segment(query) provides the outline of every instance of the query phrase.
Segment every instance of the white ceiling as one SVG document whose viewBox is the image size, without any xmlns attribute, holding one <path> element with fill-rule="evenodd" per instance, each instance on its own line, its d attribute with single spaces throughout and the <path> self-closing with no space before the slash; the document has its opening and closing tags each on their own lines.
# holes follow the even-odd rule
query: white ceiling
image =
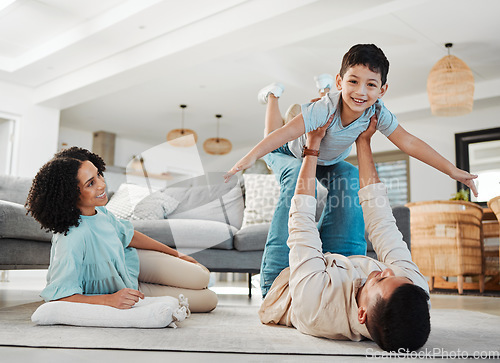
<svg viewBox="0 0 500 363">
<path fill-rule="evenodd" d="M 200 140 L 215 136 L 216 124 L 215 113 L 221 113 L 221 136 L 230 138 L 238 147 L 248 147 L 262 137 L 264 107 L 256 102 L 257 91 L 270 82 L 279 81 L 287 86 L 282 101 L 283 112 L 289 104 L 305 102 L 316 95 L 313 76 L 323 72 L 337 74 L 342 56 L 353 45 L 359 43 L 375 43 L 383 49 L 391 64 L 388 80 L 389 91 L 383 100 L 404 125 L 404 116 L 430 115 L 426 91 L 427 76 L 433 64 L 446 54 L 443 43 L 454 42 L 452 53 L 466 62 L 475 74 L 477 108 L 500 104 L 500 1 L 493 0 L 181 0 L 0 0 L 0 80 L 29 87 L 35 90 L 35 103 L 61 109 L 61 125 L 88 131 L 104 130 L 117 133 L 121 137 L 161 144 L 170 129 L 180 127 L 180 103 L 187 104 L 185 126 L 198 132 Z"/>
</svg>

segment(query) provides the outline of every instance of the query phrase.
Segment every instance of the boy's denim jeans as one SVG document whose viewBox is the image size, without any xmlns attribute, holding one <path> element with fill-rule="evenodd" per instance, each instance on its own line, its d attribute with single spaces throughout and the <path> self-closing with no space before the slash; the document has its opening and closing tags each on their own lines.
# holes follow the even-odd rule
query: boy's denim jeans
<svg viewBox="0 0 500 363">
<path fill-rule="evenodd" d="M 346 256 L 366 254 L 366 242 L 364 236 L 365 227 L 361 208 L 358 197 L 359 185 L 359 176 L 358 169 L 345 161 L 333 165 L 317 167 L 316 177 L 328 190 L 326 205 L 319 222 L 318 227 L 323 245 L 323 252 L 339 253 Z M 294 157 L 286 144 L 263 157 L 265 161 L 275 174 L 280 187 L 280 195 L 271 224 L 262 260 L 260 281 L 261 285 L 262 295 L 265 296 L 275 279 L 283 269 L 289 266 L 289 248 L 287 244 L 289 211 L 302 161 Z"/>
</svg>

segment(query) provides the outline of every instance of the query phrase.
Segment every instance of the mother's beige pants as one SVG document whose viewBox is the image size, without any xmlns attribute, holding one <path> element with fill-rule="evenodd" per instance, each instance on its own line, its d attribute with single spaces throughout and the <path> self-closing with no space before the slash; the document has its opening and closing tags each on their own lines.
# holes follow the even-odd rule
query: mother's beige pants
<svg viewBox="0 0 500 363">
<path fill-rule="evenodd" d="M 216 307 L 218 300 L 216 294 L 207 288 L 209 280 L 210 274 L 209 270 L 201 264 L 196 264 L 182 260 L 176 257 L 155 251 L 137 249 L 140 262 L 139 285 L 139 290 L 146 296 L 154 297 L 157 296 L 170 296 L 178 298 L 179 294 L 183 294 L 188 299 L 189 307 L 192 312 L 208 312 L 212 310 Z"/>
</svg>

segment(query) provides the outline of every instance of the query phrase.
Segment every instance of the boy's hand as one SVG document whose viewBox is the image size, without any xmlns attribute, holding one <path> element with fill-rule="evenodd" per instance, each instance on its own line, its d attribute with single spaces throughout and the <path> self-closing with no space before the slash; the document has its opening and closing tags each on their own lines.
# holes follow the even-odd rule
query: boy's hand
<svg viewBox="0 0 500 363">
<path fill-rule="evenodd" d="M 476 198 L 478 195 L 477 189 L 473 180 L 474 179 L 478 177 L 478 175 L 470 174 L 469 172 L 456 168 L 455 169 L 450 175 L 450 177 L 460 182 L 470 188 Z"/>
<path fill-rule="evenodd" d="M 247 156 L 246 156 L 241 159 L 224 175 L 224 179 L 226 183 L 230 180 L 233 175 L 240 171 L 250 168 L 254 164 L 256 160 L 254 158 Z"/>
<path fill-rule="evenodd" d="M 370 120 L 370 122 L 369 126 L 365 131 L 360 134 L 356 140 L 356 142 L 361 141 L 369 142 L 376 131 L 377 120 L 377 116 L 373 115 Z"/>
</svg>

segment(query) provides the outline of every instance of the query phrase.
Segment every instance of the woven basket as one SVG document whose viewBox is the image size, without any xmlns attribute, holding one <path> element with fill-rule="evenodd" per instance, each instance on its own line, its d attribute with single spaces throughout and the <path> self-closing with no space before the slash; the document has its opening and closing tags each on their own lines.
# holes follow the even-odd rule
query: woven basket
<svg viewBox="0 0 500 363">
<path fill-rule="evenodd" d="M 488 201 L 488 207 L 492 209 L 492 210 L 495 214 L 498 220 L 500 221 L 500 196 L 497 196 Z"/>
<path fill-rule="evenodd" d="M 497 196 L 488 201 L 488 206 L 495 214 L 499 223 L 499 228 L 500 226 L 500 196 Z M 499 256 L 500 258 L 500 254 L 499 252 Z"/>
<path fill-rule="evenodd" d="M 455 201 L 429 201 L 405 204 L 410 209 L 411 229 L 411 245 L 412 257 L 422 273 L 427 276 L 453 276 L 480 275 L 484 273 L 484 257 L 481 222 L 483 212 L 481 207 L 471 202 Z"/>
<path fill-rule="evenodd" d="M 452 55 L 447 55 L 440 60 L 434 65 L 429 74 L 427 84 L 427 90 L 432 114 L 439 116 L 452 116 L 463 115 L 471 112 L 473 107 L 474 79 L 472 72 L 465 62 Z"/>
</svg>

